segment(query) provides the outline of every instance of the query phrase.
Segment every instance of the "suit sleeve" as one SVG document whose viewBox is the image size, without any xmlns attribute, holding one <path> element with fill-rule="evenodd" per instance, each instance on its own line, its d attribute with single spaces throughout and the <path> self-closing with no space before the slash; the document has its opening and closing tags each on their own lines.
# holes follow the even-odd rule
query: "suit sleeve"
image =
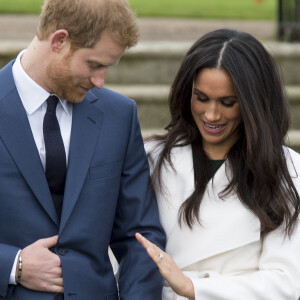
<svg viewBox="0 0 300 300">
<path fill-rule="evenodd" d="M 6 297 L 12 287 L 9 286 L 9 282 L 10 276 L 14 262 L 16 256 L 19 250 L 18 248 L 14 247 L 4 244 L 0 244 L 0 297 Z"/>
<path fill-rule="evenodd" d="M 156 198 L 150 186 L 149 168 L 145 152 L 136 110 L 136 105 L 132 101 L 132 107 L 131 126 L 125 158 L 123 165 L 118 204 L 111 241 L 111 248 L 120 265 L 119 276 L 119 288 L 120 298 L 126 300 L 146 300 L 161 299 L 162 279 L 157 267 L 149 257 L 144 249 L 135 239 L 135 233 L 139 232 L 161 248 L 164 249 L 165 245 L 165 235 L 159 221 Z"/>
<path fill-rule="evenodd" d="M 267 235 L 263 242 L 263 248 L 257 271 L 246 275 L 235 275 L 230 276 L 221 275 L 209 278 L 191 278 L 193 282 L 195 290 L 195 300 L 208 300 L 215 299 L 238 300 L 242 298 L 246 300 L 267 300 L 271 299 L 298 300 L 300 293 L 300 232 L 299 225 L 291 238 L 285 237 L 280 229 L 277 230 Z"/>
</svg>

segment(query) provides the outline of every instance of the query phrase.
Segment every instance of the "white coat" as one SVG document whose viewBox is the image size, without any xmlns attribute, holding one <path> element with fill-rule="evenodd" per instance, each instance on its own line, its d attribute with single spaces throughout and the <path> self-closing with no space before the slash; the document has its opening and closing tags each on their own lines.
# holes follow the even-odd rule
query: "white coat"
<svg viewBox="0 0 300 300">
<path fill-rule="evenodd" d="M 219 169 L 208 185 L 200 207 L 200 215 L 201 225 L 196 224 L 191 231 L 185 224 L 181 227 L 178 222 L 178 211 L 181 205 L 194 190 L 194 178 L 191 146 L 186 146 L 172 149 L 171 155 L 175 171 L 168 165 L 162 169 L 162 176 L 164 187 L 163 194 L 158 188 L 157 182 L 154 183 L 159 209 L 160 219 L 167 236 L 166 252 L 170 254 L 179 267 L 193 282 L 196 300 L 297 300 L 300 295 L 300 230 L 298 226 L 291 238 L 285 236 L 280 228 L 270 233 L 263 238 L 261 236 L 259 219 L 247 208 L 241 203 L 236 194 L 233 193 L 222 200 L 218 195 L 228 184 L 230 176 L 230 172 L 226 161 Z M 287 147 L 287 155 L 289 170 L 299 194 L 300 194 L 300 155 Z M 156 147 L 156 142 L 147 142 L 145 146 L 152 173 L 160 149 Z M 177 295 L 166 285 L 163 290 L 162 300 L 179 300 L 187 299 Z"/>
</svg>

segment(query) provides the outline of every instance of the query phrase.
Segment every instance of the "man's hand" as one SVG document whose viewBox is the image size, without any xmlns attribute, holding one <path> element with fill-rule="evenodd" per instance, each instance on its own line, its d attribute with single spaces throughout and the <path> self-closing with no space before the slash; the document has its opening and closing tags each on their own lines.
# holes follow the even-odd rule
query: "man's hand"
<svg viewBox="0 0 300 300">
<path fill-rule="evenodd" d="M 51 252 L 49 248 L 53 247 L 57 244 L 58 236 L 54 236 L 49 238 L 41 239 L 23 249 L 21 252 L 22 258 L 22 274 L 20 284 L 28 289 L 45 292 L 62 293 L 64 292 L 63 281 L 61 263 L 59 256 Z M 16 276 L 18 272 L 18 268 L 16 269 Z"/>
</svg>

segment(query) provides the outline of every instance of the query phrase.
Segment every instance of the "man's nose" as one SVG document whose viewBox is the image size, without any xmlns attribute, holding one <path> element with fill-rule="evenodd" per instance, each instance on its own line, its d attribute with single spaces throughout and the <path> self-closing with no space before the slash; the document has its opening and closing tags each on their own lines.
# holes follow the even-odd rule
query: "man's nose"
<svg viewBox="0 0 300 300">
<path fill-rule="evenodd" d="M 107 70 L 107 68 L 97 71 L 95 71 L 90 78 L 90 82 L 96 87 L 100 89 L 104 86 L 105 77 Z"/>
</svg>

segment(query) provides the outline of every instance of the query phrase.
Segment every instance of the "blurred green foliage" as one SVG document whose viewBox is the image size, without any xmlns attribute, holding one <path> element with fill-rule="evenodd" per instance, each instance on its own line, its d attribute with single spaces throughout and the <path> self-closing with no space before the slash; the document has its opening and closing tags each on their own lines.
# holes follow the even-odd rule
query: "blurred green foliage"
<svg viewBox="0 0 300 300">
<path fill-rule="evenodd" d="M 251 19 L 272 20 L 276 20 L 276 14 L 277 0 L 147 0 L 129 0 L 131 6 L 136 12 L 139 17 L 171 17 L 188 18 L 233 19 Z M 40 11 L 44 0 L 0 0 L 0 13 L 17 13 L 38 14 Z"/>
<path fill-rule="evenodd" d="M 277 0 L 153 0 L 149 1 L 143 0 L 129 0 L 132 7 L 137 13 L 138 16 L 161 17 L 177 17 L 223 19 L 251 19 L 272 20 L 276 19 Z"/>
</svg>

